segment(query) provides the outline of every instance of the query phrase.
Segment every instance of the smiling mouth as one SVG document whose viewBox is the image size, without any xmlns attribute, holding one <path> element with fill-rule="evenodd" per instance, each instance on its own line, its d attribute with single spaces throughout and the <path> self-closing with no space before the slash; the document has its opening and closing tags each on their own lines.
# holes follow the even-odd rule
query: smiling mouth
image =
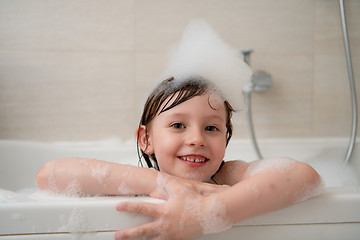
<svg viewBox="0 0 360 240">
<path fill-rule="evenodd" d="M 207 161 L 210 160 L 202 156 L 180 156 L 179 158 L 182 160 L 189 162 L 198 163 L 202 163 Z"/>
</svg>

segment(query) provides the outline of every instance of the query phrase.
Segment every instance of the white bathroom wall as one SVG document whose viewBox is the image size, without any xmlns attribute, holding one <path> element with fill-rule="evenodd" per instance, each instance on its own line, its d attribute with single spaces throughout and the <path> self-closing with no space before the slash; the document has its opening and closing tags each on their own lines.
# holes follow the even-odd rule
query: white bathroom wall
<svg viewBox="0 0 360 240">
<path fill-rule="evenodd" d="M 168 51 L 172 44 L 179 40 L 182 32 L 190 19 L 201 18 L 206 19 L 224 39 L 239 50 L 255 49 L 250 61 L 253 69 L 265 70 L 273 76 L 273 85 L 267 93 L 253 95 L 253 111 L 257 134 L 260 138 L 325 137 L 344 137 L 350 134 L 350 102 L 338 4 L 337 0 L 252 0 L 79 0 L 68 1 L 24 0 L 0 0 L 0 139 L 36 140 L 40 141 L 93 140 L 114 137 L 125 139 L 133 138 L 143 103 L 154 82 L 165 67 Z M 345 0 L 355 76 L 359 86 L 360 44 L 360 0 Z M 234 118 L 235 137 L 246 138 L 248 134 L 244 113 L 238 113 Z"/>
</svg>

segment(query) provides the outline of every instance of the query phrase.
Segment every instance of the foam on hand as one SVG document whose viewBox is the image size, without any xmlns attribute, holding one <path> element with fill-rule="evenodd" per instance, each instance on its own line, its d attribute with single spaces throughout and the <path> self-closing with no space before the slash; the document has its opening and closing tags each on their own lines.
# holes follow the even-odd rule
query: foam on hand
<svg viewBox="0 0 360 240">
<path fill-rule="evenodd" d="M 184 32 L 181 40 L 172 50 L 167 68 L 161 78 L 163 80 L 173 76 L 176 81 L 183 81 L 193 77 L 201 77 L 213 83 L 221 93 L 222 97 L 230 103 L 235 110 L 240 110 L 245 108 L 244 98 L 242 94 L 243 85 L 249 81 L 252 74 L 250 67 L 244 62 L 243 57 L 238 51 L 229 45 L 203 20 L 192 20 Z"/>
<path fill-rule="evenodd" d="M 172 188 L 171 184 L 168 183 L 169 179 L 167 174 L 162 173 L 158 175 L 157 182 L 162 187 L 165 194 L 169 196 L 168 202 L 183 200 L 183 209 L 178 225 L 179 230 L 183 230 L 191 221 L 191 219 L 196 219 L 202 229 L 202 234 L 209 234 L 224 231 L 230 228 L 233 223 L 228 215 L 227 210 L 225 203 L 221 200 L 217 194 L 211 194 L 206 197 L 206 202 L 202 201 L 204 198 L 198 195 L 194 195 L 192 191 L 187 188 Z M 164 220 L 165 219 L 160 219 L 161 226 L 166 229 L 168 226 Z M 168 210 L 166 205 L 164 210 Z"/>
<path fill-rule="evenodd" d="M 203 234 L 210 234 L 219 232 L 224 231 L 232 227 L 232 223 L 230 219 L 227 215 L 227 210 L 226 206 L 217 195 L 218 194 L 213 194 L 209 196 L 209 200 L 206 205 L 202 208 L 198 208 L 200 209 L 198 216 L 199 222 L 202 227 L 203 231 Z"/>
</svg>

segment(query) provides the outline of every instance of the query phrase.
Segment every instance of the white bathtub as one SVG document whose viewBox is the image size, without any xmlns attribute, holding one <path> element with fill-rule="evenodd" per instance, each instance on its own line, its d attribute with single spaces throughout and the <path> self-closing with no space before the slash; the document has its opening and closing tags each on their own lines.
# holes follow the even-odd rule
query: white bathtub
<svg viewBox="0 0 360 240">
<path fill-rule="evenodd" d="M 9 141 L 0 141 L 0 239 L 112 239 L 115 230 L 133 226 L 152 220 L 147 217 L 139 215 L 132 215 L 115 211 L 115 204 L 120 201 L 128 200 L 157 201 L 146 197 L 136 198 L 117 197 L 77 198 L 45 197 L 38 194 L 31 194 L 35 188 L 35 175 L 42 164 L 51 159 L 69 157 L 79 157 L 94 158 L 123 163 L 137 164 L 137 156 L 134 142 L 123 143 L 116 140 L 109 141 L 77 143 L 66 142 L 62 143 L 44 143 Z M 289 156 L 308 163 L 315 167 L 323 177 L 326 185 L 324 192 L 319 196 L 285 209 L 243 221 L 225 232 L 199 237 L 198 239 L 309 239 L 360 239 L 360 195 L 358 177 L 360 173 L 360 163 L 359 144 L 356 145 L 356 149 L 351 166 L 344 166 L 340 164 L 345 154 L 347 140 L 341 139 L 288 139 L 259 141 L 264 156 Z M 233 139 L 228 148 L 226 159 L 235 159 L 254 160 L 255 158 L 250 142 Z"/>
</svg>

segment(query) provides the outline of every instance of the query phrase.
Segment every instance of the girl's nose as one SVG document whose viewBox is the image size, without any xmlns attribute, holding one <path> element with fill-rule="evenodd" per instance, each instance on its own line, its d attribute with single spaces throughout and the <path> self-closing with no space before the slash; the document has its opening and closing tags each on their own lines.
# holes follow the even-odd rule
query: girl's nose
<svg viewBox="0 0 360 240">
<path fill-rule="evenodd" d="M 191 130 L 190 130 L 188 135 L 187 138 L 187 145 L 192 146 L 198 147 L 205 146 L 205 141 L 202 130 L 200 129 L 193 129 Z"/>
</svg>

